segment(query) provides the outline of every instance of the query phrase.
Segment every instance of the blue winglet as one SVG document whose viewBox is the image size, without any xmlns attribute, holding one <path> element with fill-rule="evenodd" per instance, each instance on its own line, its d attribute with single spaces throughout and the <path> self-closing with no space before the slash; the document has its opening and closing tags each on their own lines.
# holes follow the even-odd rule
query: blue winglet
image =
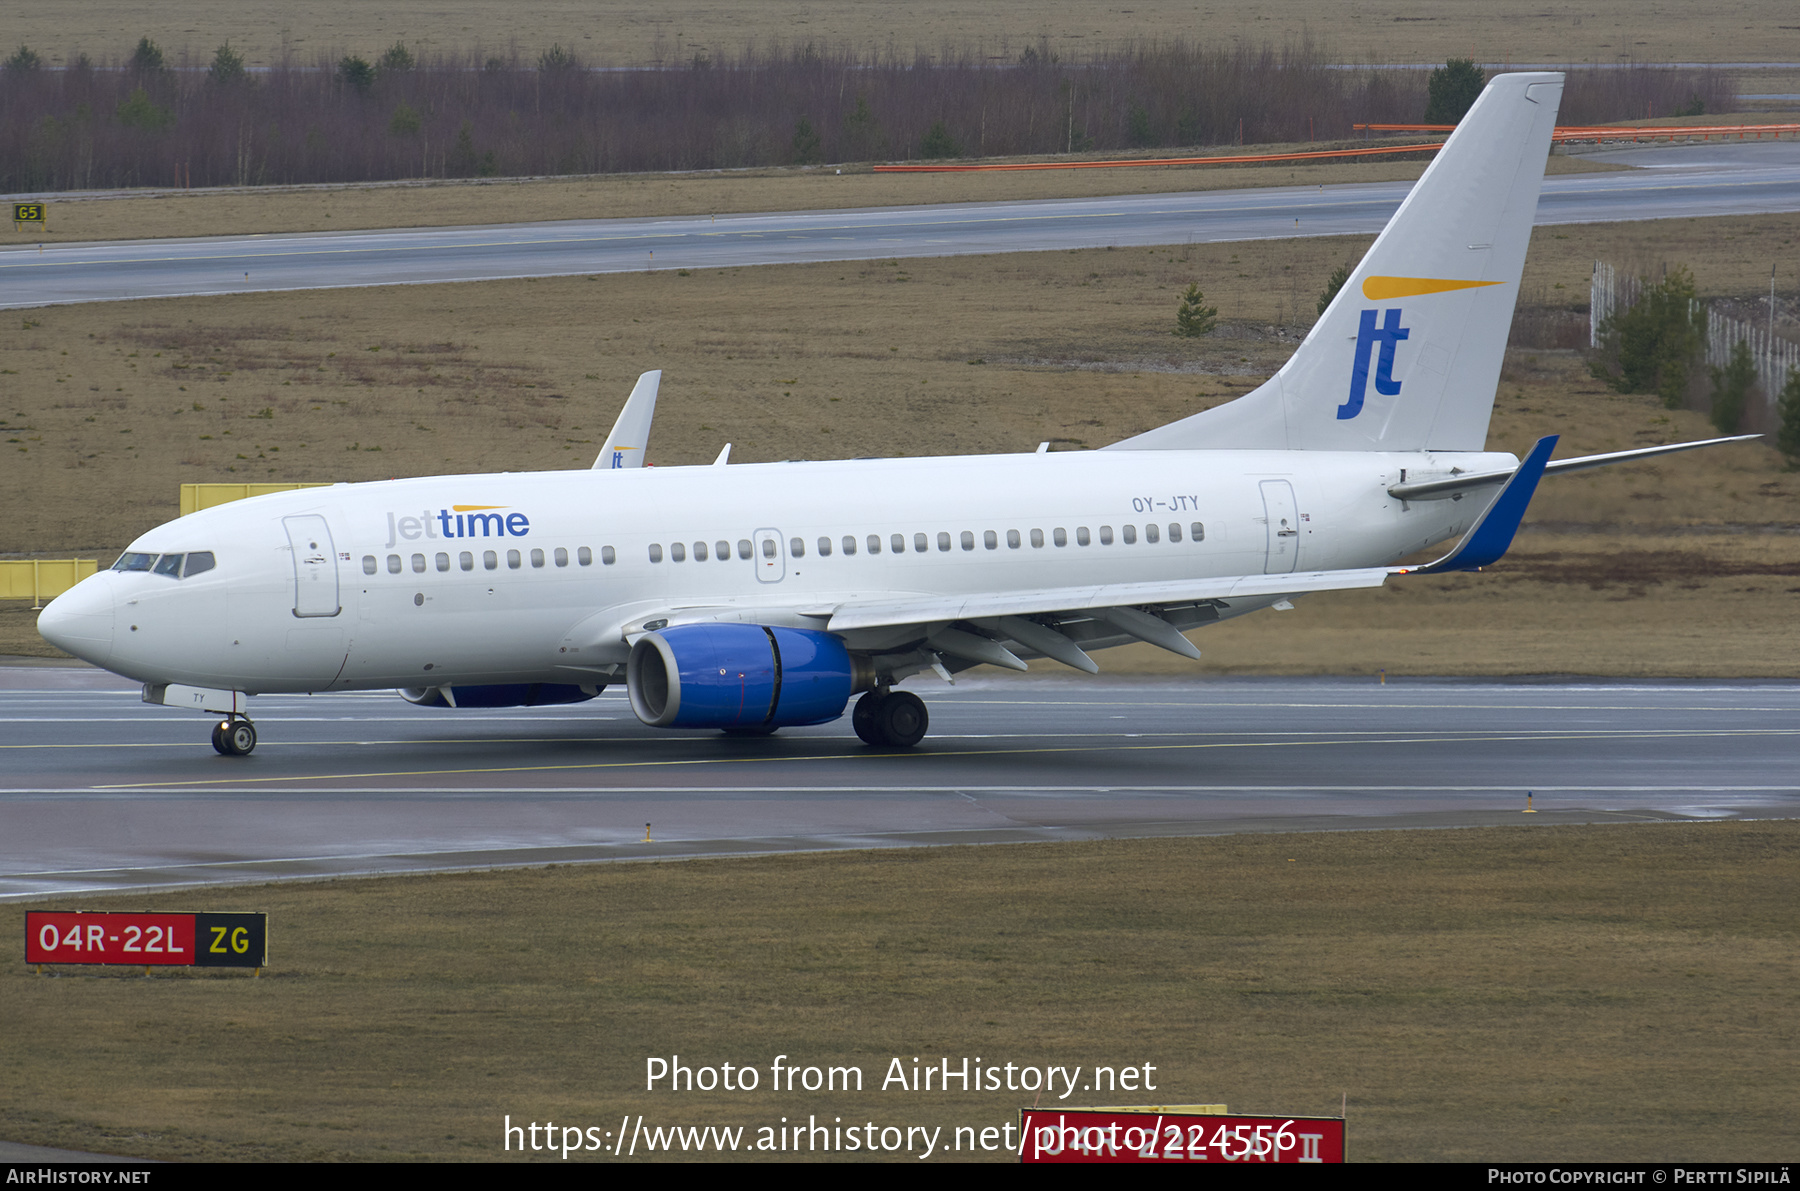
<svg viewBox="0 0 1800 1191">
<path fill-rule="evenodd" d="M 1395 574 L 1425 574 L 1459 570 L 1475 570 L 1499 560 L 1509 548 L 1559 437 L 1552 434 L 1539 440 L 1488 508 L 1449 555 L 1422 567 L 1393 568 Z"/>
</svg>

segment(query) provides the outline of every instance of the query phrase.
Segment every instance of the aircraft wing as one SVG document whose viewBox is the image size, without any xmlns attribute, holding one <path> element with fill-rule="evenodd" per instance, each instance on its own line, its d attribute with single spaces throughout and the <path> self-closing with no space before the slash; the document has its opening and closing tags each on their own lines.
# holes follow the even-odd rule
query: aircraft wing
<svg viewBox="0 0 1800 1191">
<path fill-rule="evenodd" d="M 879 635 L 882 630 L 917 630 L 923 644 L 910 647 L 923 666 L 941 666 L 940 653 L 968 664 L 986 663 L 1023 671 L 1027 665 L 1008 646 L 1039 654 L 1093 674 L 1098 668 L 1081 646 L 1115 644 L 1122 638 L 1134 638 L 1196 660 L 1201 653 L 1181 632 L 1218 618 L 1220 606 L 1228 601 L 1252 599 L 1269 603 L 1307 592 L 1381 586 L 1391 572 L 1386 567 L 1345 570 L 1227 576 L 1164 582 L 1104 584 L 945 596 L 908 596 L 849 601 L 807 615 L 824 618 L 830 632 Z"/>
<path fill-rule="evenodd" d="M 1386 567 L 1348 570 L 1247 575 L 1168 582 L 1114 584 L 960 595 L 850 601 L 833 608 L 826 627 L 833 632 L 882 627 L 1005 616 L 1054 615 L 1120 607 L 1137 607 L 1219 600 L 1277 597 L 1311 592 L 1381 586 L 1390 573 Z"/>
</svg>

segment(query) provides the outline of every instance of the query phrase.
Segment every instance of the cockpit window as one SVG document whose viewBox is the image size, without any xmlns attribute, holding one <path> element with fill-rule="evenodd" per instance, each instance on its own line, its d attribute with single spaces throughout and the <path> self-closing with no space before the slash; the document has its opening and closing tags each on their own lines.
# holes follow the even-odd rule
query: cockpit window
<svg viewBox="0 0 1800 1191">
<path fill-rule="evenodd" d="M 125 572 L 151 572 L 172 577 L 188 577 L 214 569 L 216 565 L 214 552 L 204 551 L 185 554 L 169 554 L 159 555 L 148 553 L 128 552 L 120 556 L 112 570 Z"/>
</svg>

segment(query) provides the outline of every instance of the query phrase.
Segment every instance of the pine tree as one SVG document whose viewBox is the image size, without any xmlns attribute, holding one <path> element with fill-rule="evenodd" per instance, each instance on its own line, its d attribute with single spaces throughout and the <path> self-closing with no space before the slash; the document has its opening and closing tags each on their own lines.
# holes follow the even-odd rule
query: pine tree
<svg viewBox="0 0 1800 1191">
<path fill-rule="evenodd" d="M 1791 466 L 1800 467 L 1800 368 L 1789 372 L 1779 403 L 1780 426 L 1777 435 L 1777 447 L 1789 461 Z"/>
<path fill-rule="evenodd" d="M 1620 372 L 1616 377 L 1604 362 L 1589 365 L 1594 375 L 1621 393 L 1656 392 L 1670 409 L 1680 408 L 1686 393 L 1690 366 L 1704 339 L 1704 314 L 1697 303 L 1695 280 L 1685 267 L 1676 267 L 1655 283 L 1646 282 L 1638 301 L 1630 309 L 1610 316 L 1599 329 L 1609 352 L 1616 355 Z"/>
<path fill-rule="evenodd" d="M 231 85 L 243 81 L 246 76 L 246 69 L 243 57 L 231 49 L 228 42 L 217 48 L 214 59 L 207 72 L 208 81 L 215 85 Z"/>
<path fill-rule="evenodd" d="M 1710 370 L 1712 382 L 1711 420 L 1724 435 L 1737 433 L 1749 392 L 1758 377 L 1755 363 L 1747 342 L 1740 340 L 1734 345 L 1729 362 L 1722 368 L 1714 367 Z"/>
<path fill-rule="evenodd" d="M 1189 286 L 1177 312 L 1177 326 L 1173 334 L 1183 337 L 1201 337 L 1211 332 L 1217 325 L 1217 308 L 1204 305 L 1204 295 L 1195 282 Z"/>
<path fill-rule="evenodd" d="M 797 121 L 792 142 L 795 164 L 813 164 L 823 160 L 822 136 L 807 118 L 803 117 Z"/>
<path fill-rule="evenodd" d="M 1329 277 L 1327 285 L 1320 295 L 1317 305 L 1317 314 L 1322 316 L 1338 293 L 1346 283 L 1351 273 L 1351 265 L 1346 262 L 1338 266 Z"/>
<path fill-rule="evenodd" d="M 921 148 L 921 156 L 926 159 L 943 159 L 959 157 L 962 152 L 961 147 L 950 134 L 944 122 L 941 120 L 934 123 L 924 136 Z"/>
<path fill-rule="evenodd" d="M 1485 86 L 1485 75 L 1472 59 L 1449 59 L 1444 67 L 1433 70 L 1428 81 L 1428 101 L 1424 122 L 1428 124 L 1454 124 L 1459 122 L 1480 95 Z"/>
</svg>

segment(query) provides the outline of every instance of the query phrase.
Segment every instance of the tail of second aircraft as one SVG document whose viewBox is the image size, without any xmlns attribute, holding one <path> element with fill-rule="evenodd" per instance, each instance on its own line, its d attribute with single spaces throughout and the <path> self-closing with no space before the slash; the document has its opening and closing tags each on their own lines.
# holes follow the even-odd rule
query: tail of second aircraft
<svg viewBox="0 0 1800 1191">
<path fill-rule="evenodd" d="M 1483 450 L 1562 88 L 1561 73 L 1518 73 L 1494 77 L 1289 362 L 1269 381 L 1239 400 L 1114 444 L 1117 449 Z"/>
</svg>

